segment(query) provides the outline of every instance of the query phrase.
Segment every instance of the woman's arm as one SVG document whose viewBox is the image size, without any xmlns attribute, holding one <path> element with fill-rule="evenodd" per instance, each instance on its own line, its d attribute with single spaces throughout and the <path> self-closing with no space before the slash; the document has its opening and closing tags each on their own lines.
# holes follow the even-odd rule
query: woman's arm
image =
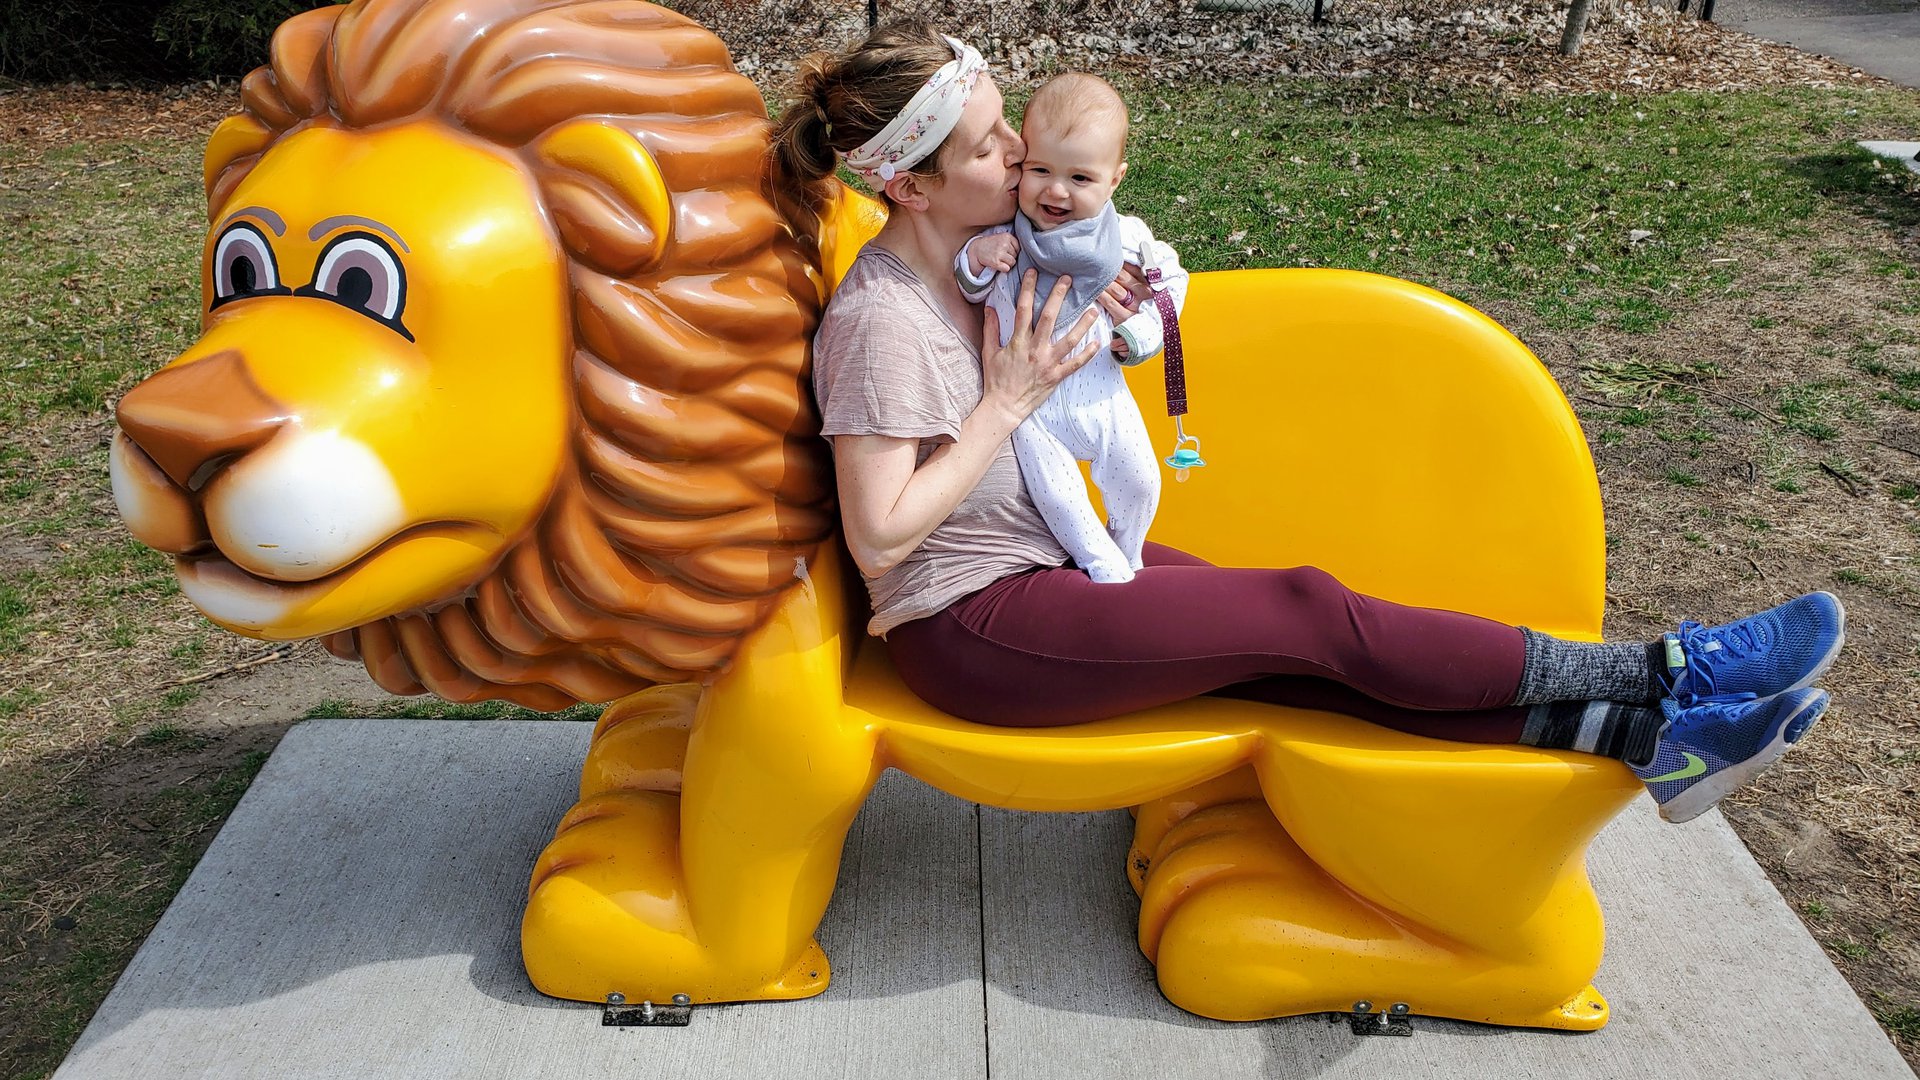
<svg viewBox="0 0 1920 1080">
<path fill-rule="evenodd" d="M 976 485 L 1015 426 L 982 407 L 966 418 L 959 441 L 942 445 L 916 470 L 917 440 L 874 435 L 833 437 L 834 458 L 844 536 L 854 560 L 866 578 L 878 578 L 900 563 L 945 520 Z"/>
<path fill-rule="evenodd" d="M 1034 340 L 1032 312 L 1035 274 L 1030 270 L 1023 280 L 1016 307 L 1016 327 L 1006 347 L 998 347 L 998 319 L 991 309 L 987 310 L 981 346 L 984 389 L 981 401 L 963 422 L 958 440 L 940 447 L 916 468 L 917 440 L 875 435 L 835 435 L 834 454 L 844 537 L 856 564 L 867 578 L 877 578 L 902 562 L 951 514 L 978 483 L 1015 427 L 1043 402 L 1059 382 L 1090 359 L 1100 344 L 1093 342 L 1074 348 L 1093 326 L 1094 312 L 1085 312 L 1070 332 L 1057 339 Z M 1041 325 L 1052 328 L 1071 281 L 1063 275 L 1040 312 Z"/>
</svg>

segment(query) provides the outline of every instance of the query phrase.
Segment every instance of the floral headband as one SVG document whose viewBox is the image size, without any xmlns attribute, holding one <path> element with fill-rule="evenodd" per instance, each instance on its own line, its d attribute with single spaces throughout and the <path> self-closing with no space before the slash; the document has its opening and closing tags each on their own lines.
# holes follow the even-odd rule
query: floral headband
<svg viewBox="0 0 1920 1080">
<path fill-rule="evenodd" d="M 847 164 L 871 180 L 889 181 L 929 156 L 942 143 L 956 125 L 986 64 L 979 52 L 950 36 L 945 37 L 956 58 L 940 68 L 896 117 L 870 140 L 844 155 Z"/>
</svg>

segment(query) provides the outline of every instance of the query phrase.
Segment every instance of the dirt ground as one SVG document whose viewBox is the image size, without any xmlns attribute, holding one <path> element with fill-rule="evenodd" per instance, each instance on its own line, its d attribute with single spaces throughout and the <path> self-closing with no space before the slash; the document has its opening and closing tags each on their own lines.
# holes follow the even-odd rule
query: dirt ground
<svg viewBox="0 0 1920 1080">
<path fill-rule="evenodd" d="M 1730 272 L 1726 287 L 1683 304 L 1674 320 L 1650 333 L 1549 330 L 1522 307 L 1488 304 L 1488 311 L 1535 349 L 1574 402 L 1595 451 L 1611 535 L 1607 637 L 1629 641 L 1670 629 L 1682 616 L 1712 623 L 1818 587 L 1840 593 L 1849 608 L 1851 644 L 1827 679 L 1835 706 L 1799 750 L 1724 807 L 1726 815 L 1791 905 L 1915 1065 L 1920 1058 L 1920 734 L 1920 412 L 1900 403 L 1911 391 L 1885 374 L 1920 367 L 1920 235 L 1837 211 L 1789 251 L 1733 237 L 1700 260 Z M 42 706 L 44 735 L 11 741 L 0 755 L 0 838 L 36 875 L 0 883 L 0 1072 L 9 1076 L 71 1043 L 78 1027 L 35 1023 L 38 1012 L 75 1008 L 82 1024 L 212 836 L 265 753 L 303 715 L 373 713 L 395 707 L 356 666 L 333 661 L 311 643 L 280 650 L 204 629 L 177 594 L 136 609 L 146 628 L 131 654 L 89 655 L 84 615 L 66 629 L 78 646 L 39 645 L 0 670 L 0 690 L 55 684 L 64 692 Z M 129 134 L 129 117 L 141 117 L 138 137 L 202 138 L 232 102 L 232 90 L 66 90 L 0 95 L 0 139 L 46 147 Z M 104 414 L 37 430 L 24 449 L 43 469 L 99 451 L 112 431 Z M 0 531 L 0 579 L 107 534 L 66 537 Z M 73 476 L 72 498 L 106 500 L 103 480 Z M 54 986 L 33 972 L 65 972 Z M 1821 62 L 1828 76 L 1856 78 Z"/>
<path fill-rule="evenodd" d="M 1876 327 L 1918 327 L 1912 281 L 1860 272 L 1877 259 L 1920 267 L 1920 237 L 1862 228 L 1858 219 L 1834 218 L 1805 248 L 1762 254 L 1733 241 L 1707 257 L 1740 260 L 1740 272 L 1725 293 L 1694 304 L 1654 335 L 1531 330 L 1520 313 L 1492 310 L 1544 359 L 1579 411 L 1599 468 L 1611 541 L 1606 636 L 1611 640 L 1644 639 L 1672 628 L 1683 616 L 1712 624 L 1817 588 L 1840 594 L 1848 610 L 1849 644 L 1823 683 L 1833 692 L 1833 706 L 1805 743 L 1757 782 L 1726 800 L 1721 811 L 1868 1006 L 1889 1026 L 1910 1063 L 1920 1064 L 1920 1046 L 1910 1013 L 1920 982 L 1920 756 L 1920 508 L 1910 494 L 1920 482 L 1920 415 L 1886 401 L 1845 403 L 1858 420 L 1827 441 L 1787 429 L 1776 419 L 1783 388 L 1858 384 L 1862 372 L 1833 341 L 1858 342 Z M 1592 374 L 1652 358 L 1677 358 L 1720 374 L 1652 394 L 1597 392 Z M 1907 332 L 1875 354 L 1910 365 L 1920 358 L 1920 335 Z M 1626 406 L 1648 402 L 1661 418 L 1638 427 L 1620 424 Z"/>
</svg>

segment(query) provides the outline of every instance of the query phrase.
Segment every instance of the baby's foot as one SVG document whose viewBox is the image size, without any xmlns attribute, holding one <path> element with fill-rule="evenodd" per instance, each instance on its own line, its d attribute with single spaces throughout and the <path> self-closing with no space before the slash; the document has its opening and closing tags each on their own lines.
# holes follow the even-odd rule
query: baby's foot
<svg viewBox="0 0 1920 1080">
<path fill-rule="evenodd" d="M 1133 569 L 1125 564 L 1106 560 L 1096 560 L 1084 569 L 1095 583 L 1125 583 L 1133 579 Z"/>
</svg>

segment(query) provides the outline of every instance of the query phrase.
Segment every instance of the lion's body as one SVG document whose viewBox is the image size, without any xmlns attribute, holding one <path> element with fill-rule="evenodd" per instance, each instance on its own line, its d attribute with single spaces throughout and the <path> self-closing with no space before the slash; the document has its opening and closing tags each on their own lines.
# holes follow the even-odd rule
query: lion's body
<svg viewBox="0 0 1920 1080">
<path fill-rule="evenodd" d="M 1244 1018 L 1340 1008 L 1363 996 L 1473 1020 L 1597 1028 L 1606 1010 L 1586 984 L 1599 960 L 1600 918 L 1578 854 L 1634 789 L 1619 766 L 1582 755 L 1436 744 L 1337 718 L 1210 698 L 1069 729 L 1011 731 L 958 722 L 914 699 L 862 635 L 833 529 L 831 470 L 807 387 L 807 350 L 826 282 L 881 221 L 873 204 L 843 198 L 814 237 L 797 237 L 760 188 L 768 131 L 760 97 L 704 29 L 639 0 L 363 0 L 290 19 L 208 148 L 207 310 L 201 340 L 121 402 L 113 459 L 115 497 L 134 536 L 175 555 L 184 590 L 218 623 L 261 638 L 320 637 L 392 691 L 553 706 L 610 699 L 586 762 L 581 795 L 534 872 L 522 941 L 534 984 L 556 996 L 749 1000 L 819 993 L 829 969 L 811 934 L 828 902 L 845 833 L 880 770 L 895 766 L 965 798 L 1037 810 L 1140 805 L 1132 874 L 1143 896 L 1141 939 L 1171 1000 L 1211 1016 Z M 1184 325 L 1189 356 L 1259 359 L 1215 371 L 1209 418 L 1231 465 L 1168 495 L 1157 536 L 1242 564 L 1313 557 L 1369 591 L 1589 636 L 1598 630 L 1601 520 L 1590 460 L 1566 404 L 1526 349 L 1481 315 L 1418 287 L 1360 275 L 1299 271 L 1197 276 Z M 1323 445 L 1341 448 L 1341 469 L 1265 470 Z M 1363 394 L 1370 435 L 1356 442 L 1343 415 Z M 1347 475 L 1373 477 L 1365 506 L 1352 501 Z"/>
</svg>

